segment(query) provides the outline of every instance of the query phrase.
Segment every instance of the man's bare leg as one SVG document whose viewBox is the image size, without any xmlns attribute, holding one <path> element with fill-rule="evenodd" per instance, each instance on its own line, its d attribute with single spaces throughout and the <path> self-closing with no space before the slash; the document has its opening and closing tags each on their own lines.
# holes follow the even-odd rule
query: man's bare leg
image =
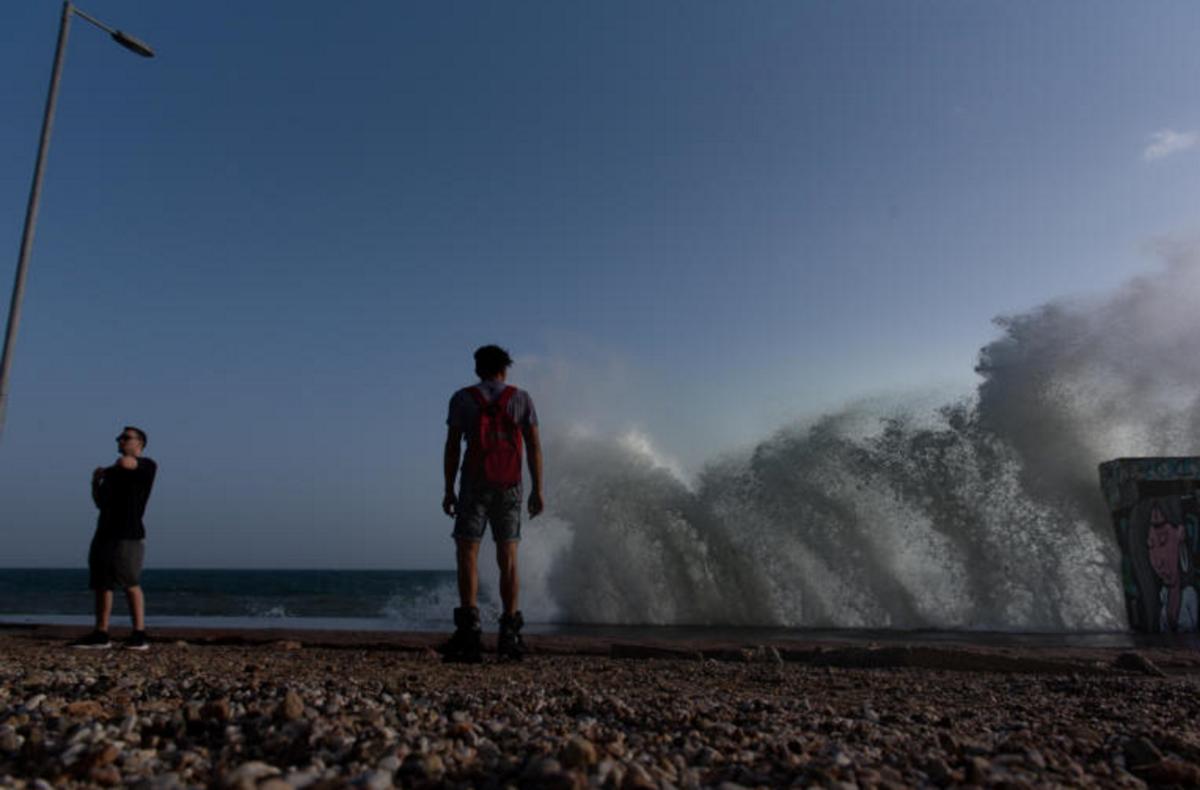
<svg viewBox="0 0 1200 790">
<path fill-rule="evenodd" d="M 497 542 L 497 560 L 500 572 L 500 592 L 503 605 L 503 613 L 510 616 L 516 613 L 518 605 L 519 584 L 517 562 L 517 556 L 518 540 Z"/>
<path fill-rule="evenodd" d="M 135 586 L 124 589 L 126 597 L 129 607 L 133 628 L 136 632 L 145 630 L 144 617 L 144 595 L 140 586 Z"/>
<path fill-rule="evenodd" d="M 111 590 L 94 590 L 95 612 L 95 629 L 106 633 L 109 629 L 109 624 L 113 601 L 113 594 Z"/>
<path fill-rule="evenodd" d="M 477 607 L 478 584 L 477 564 L 479 548 L 479 542 L 456 538 L 457 554 L 457 578 L 461 607 Z"/>
</svg>

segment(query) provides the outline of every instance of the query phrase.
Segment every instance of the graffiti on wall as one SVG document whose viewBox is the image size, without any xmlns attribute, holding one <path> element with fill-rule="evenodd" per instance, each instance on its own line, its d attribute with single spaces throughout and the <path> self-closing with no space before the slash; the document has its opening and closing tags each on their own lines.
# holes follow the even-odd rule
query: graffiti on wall
<svg viewBox="0 0 1200 790">
<path fill-rule="evenodd" d="M 1200 598 L 1197 590 L 1200 580 L 1196 567 L 1200 554 L 1200 457 L 1119 459 L 1100 465 L 1101 484 L 1112 515 L 1122 556 L 1122 579 L 1130 627 L 1141 632 L 1194 632 L 1200 628 Z"/>
</svg>

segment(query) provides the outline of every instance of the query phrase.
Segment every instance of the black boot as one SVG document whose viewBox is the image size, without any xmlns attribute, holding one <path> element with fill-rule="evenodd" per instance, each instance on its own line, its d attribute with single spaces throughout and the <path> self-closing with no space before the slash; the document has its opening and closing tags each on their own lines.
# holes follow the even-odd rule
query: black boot
<svg viewBox="0 0 1200 790">
<path fill-rule="evenodd" d="M 479 611 L 477 607 L 459 607 L 454 610 L 455 631 L 443 649 L 443 661 L 451 663 L 482 663 L 482 635 Z"/>
<path fill-rule="evenodd" d="M 503 615 L 500 619 L 500 631 L 497 646 L 497 650 L 501 659 L 520 661 L 528 651 L 520 632 L 524 624 L 522 615 L 519 611 L 511 615 Z"/>
</svg>

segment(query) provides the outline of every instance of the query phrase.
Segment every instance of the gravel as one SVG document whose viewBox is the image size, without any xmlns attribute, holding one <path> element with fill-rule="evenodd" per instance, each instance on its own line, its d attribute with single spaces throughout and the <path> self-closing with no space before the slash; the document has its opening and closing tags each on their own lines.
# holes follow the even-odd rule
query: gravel
<svg viewBox="0 0 1200 790">
<path fill-rule="evenodd" d="M 425 651 L 284 646 L 219 646 L 156 642 L 148 653 L 71 651 L 58 643 L 0 634 L 0 787 L 286 788 L 495 787 L 561 788 L 752 787 L 888 787 L 974 784 L 987 786 L 1192 784 L 1200 782 L 1200 675 L 1194 669 L 1153 675 L 1131 658 L 1082 672 L 956 671 L 917 666 L 834 666 L 791 660 L 774 648 L 746 648 L 746 660 L 659 657 L 651 659 L 536 654 L 517 664 L 443 665 Z"/>
</svg>

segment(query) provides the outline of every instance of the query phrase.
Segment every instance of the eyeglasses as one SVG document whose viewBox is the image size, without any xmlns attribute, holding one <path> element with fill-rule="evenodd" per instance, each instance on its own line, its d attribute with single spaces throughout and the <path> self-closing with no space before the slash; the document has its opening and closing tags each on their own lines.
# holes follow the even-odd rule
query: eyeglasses
<svg viewBox="0 0 1200 790">
<path fill-rule="evenodd" d="M 124 434 L 115 438 L 117 442 L 130 441 L 137 440 L 139 437 L 135 435 L 130 435 Z"/>
</svg>

